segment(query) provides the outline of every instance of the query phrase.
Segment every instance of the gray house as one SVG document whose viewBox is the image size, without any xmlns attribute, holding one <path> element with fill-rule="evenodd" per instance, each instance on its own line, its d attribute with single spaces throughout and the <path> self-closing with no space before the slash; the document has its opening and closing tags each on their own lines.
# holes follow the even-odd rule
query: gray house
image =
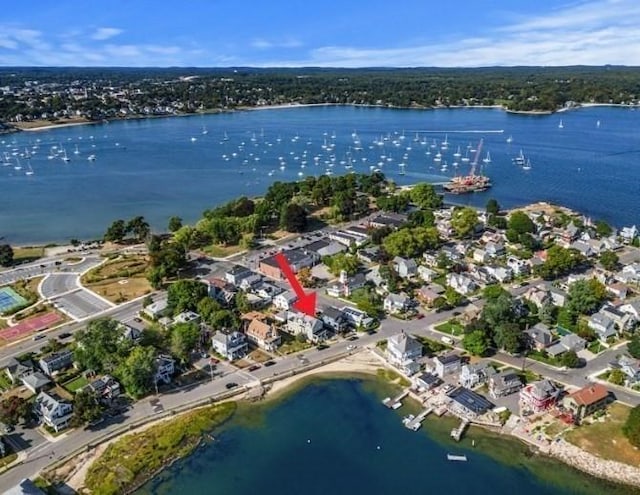
<svg viewBox="0 0 640 495">
<path fill-rule="evenodd" d="M 400 277 L 404 278 L 408 278 L 417 274 L 417 266 L 416 262 L 412 259 L 407 259 L 400 257 L 395 257 L 393 260 L 393 267 Z"/>
<path fill-rule="evenodd" d="M 388 338 L 387 340 L 386 357 L 389 363 L 399 369 L 407 375 L 411 375 L 419 371 L 420 366 L 417 361 L 422 355 L 423 345 L 413 337 L 403 332 Z"/>
<path fill-rule="evenodd" d="M 448 375 L 453 374 L 459 371 L 461 366 L 461 359 L 459 355 L 455 354 L 448 354 L 450 355 L 438 356 L 433 358 L 436 373 L 441 379 Z"/>
<path fill-rule="evenodd" d="M 498 372 L 489 379 L 489 392 L 492 398 L 502 397 L 519 391 L 523 384 L 519 376 L 512 372 Z"/>
<path fill-rule="evenodd" d="M 38 362 L 39 366 L 45 374 L 51 376 L 54 372 L 71 366 L 73 359 L 73 354 L 71 350 L 67 349 L 64 349 L 53 353 L 40 359 Z"/>
<path fill-rule="evenodd" d="M 244 357 L 247 351 L 248 346 L 245 335 L 236 331 L 229 333 L 225 333 L 218 331 L 212 336 L 212 346 L 215 352 L 232 361 Z"/>
</svg>

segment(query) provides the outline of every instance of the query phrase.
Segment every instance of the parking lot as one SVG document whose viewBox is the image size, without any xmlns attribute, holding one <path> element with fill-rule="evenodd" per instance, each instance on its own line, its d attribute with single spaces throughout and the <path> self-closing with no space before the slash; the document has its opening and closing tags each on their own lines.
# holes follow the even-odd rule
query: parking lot
<svg viewBox="0 0 640 495">
<path fill-rule="evenodd" d="M 86 289 L 78 289 L 78 290 L 53 299 L 54 306 L 76 320 L 81 320 L 97 313 L 113 307 L 113 305 L 101 299 Z"/>
<path fill-rule="evenodd" d="M 47 276 L 43 281 L 41 287 L 41 293 L 46 298 L 52 298 L 64 293 L 74 290 L 79 288 L 78 283 L 78 277 L 76 274 L 56 273 Z"/>
</svg>

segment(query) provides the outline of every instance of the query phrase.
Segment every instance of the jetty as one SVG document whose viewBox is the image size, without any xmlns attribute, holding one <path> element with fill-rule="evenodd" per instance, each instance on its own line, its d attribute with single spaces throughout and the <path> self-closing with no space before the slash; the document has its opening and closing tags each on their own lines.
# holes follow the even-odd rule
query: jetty
<svg viewBox="0 0 640 495">
<path fill-rule="evenodd" d="M 397 396 L 393 398 L 393 399 L 389 397 L 385 398 L 382 402 L 385 406 L 391 409 L 399 409 L 402 405 L 402 400 L 409 395 L 411 389 L 406 389 Z"/>
<path fill-rule="evenodd" d="M 434 409 L 432 407 L 428 407 L 417 416 L 410 420 L 404 423 L 406 428 L 416 431 L 420 428 L 422 423 L 427 416 L 432 413 Z"/>
<path fill-rule="evenodd" d="M 470 422 L 466 418 L 461 420 L 461 422 L 459 426 L 451 431 L 451 437 L 455 439 L 456 441 L 460 441 L 464 432 L 468 426 Z"/>
</svg>

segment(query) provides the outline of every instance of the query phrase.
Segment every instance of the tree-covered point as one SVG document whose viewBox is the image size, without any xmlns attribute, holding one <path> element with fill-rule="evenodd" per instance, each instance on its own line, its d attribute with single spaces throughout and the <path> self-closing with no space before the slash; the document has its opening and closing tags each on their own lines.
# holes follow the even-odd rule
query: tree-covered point
<svg viewBox="0 0 640 495">
<path fill-rule="evenodd" d="M 0 85 L 23 90 L 7 93 L 0 101 L 0 121 L 10 121 L 20 114 L 24 119 L 39 118 L 43 114 L 80 114 L 90 119 L 119 118 L 124 104 L 130 114 L 173 113 L 168 108 L 181 108 L 180 113 L 288 103 L 314 103 L 359 104 L 405 107 L 427 107 L 457 105 L 503 105 L 510 110 L 556 110 L 568 102 L 629 103 L 637 98 L 640 77 L 636 67 L 596 67 L 574 66 L 570 67 L 532 67 L 361 69 L 301 68 L 290 69 L 226 68 L 44 68 L 0 68 Z M 126 103 L 113 95 L 113 88 L 118 88 L 127 98 Z M 26 81 L 38 81 L 37 85 L 25 86 Z"/>
</svg>

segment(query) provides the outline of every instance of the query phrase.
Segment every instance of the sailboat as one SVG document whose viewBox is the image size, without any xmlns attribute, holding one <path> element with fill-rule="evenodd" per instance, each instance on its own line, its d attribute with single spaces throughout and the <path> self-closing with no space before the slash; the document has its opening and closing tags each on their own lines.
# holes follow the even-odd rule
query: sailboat
<svg viewBox="0 0 640 495">
<path fill-rule="evenodd" d="M 491 159 L 490 154 L 488 151 L 486 157 L 482 160 L 484 164 L 485 163 L 491 163 Z"/>
<path fill-rule="evenodd" d="M 513 142 L 513 137 L 510 135 L 506 140 L 506 142 L 510 144 L 511 143 Z"/>
<path fill-rule="evenodd" d="M 447 150 L 448 148 L 448 137 L 449 136 L 445 135 L 445 139 L 441 144 L 441 149 L 443 150 Z"/>
<path fill-rule="evenodd" d="M 16 157 L 16 165 L 14 167 L 15 170 L 18 171 L 22 169 L 22 167 L 20 163 L 19 158 Z"/>
<path fill-rule="evenodd" d="M 31 166 L 30 161 L 27 161 L 27 165 L 28 169 L 25 173 L 25 175 L 30 176 L 34 174 L 34 172 Z"/>
<path fill-rule="evenodd" d="M 467 149 L 467 150 L 464 157 L 461 158 L 461 161 L 465 163 L 469 162 L 470 160 L 469 155 L 468 157 L 469 151 L 469 149 Z"/>
<path fill-rule="evenodd" d="M 558 128 L 562 129 L 564 127 L 562 119 L 561 119 L 558 125 Z"/>
<path fill-rule="evenodd" d="M 74 153 L 75 155 L 79 155 L 80 153 L 79 148 L 78 150 L 78 145 L 76 145 L 75 148 Z"/>
<path fill-rule="evenodd" d="M 90 154 L 87 158 L 87 160 L 91 161 L 95 161 L 96 159 L 96 155 L 94 154 Z"/>
<path fill-rule="evenodd" d="M 207 135 L 208 133 L 208 131 L 205 125 L 204 127 L 203 125 L 202 130 L 202 135 Z"/>
<path fill-rule="evenodd" d="M 456 151 L 453 155 L 453 156 L 457 158 L 461 156 L 461 152 L 460 147 L 459 145 Z"/>
<path fill-rule="evenodd" d="M 66 151 L 67 150 L 63 148 L 62 151 L 63 156 L 61 157 L 64 162 L 69 162 L 70 160 L 67 155 Z"/>
<path fill-rule="evenodd" d="M 525 163 L 525 157 L 521 148 L 519 154 L 519 155 L 513 159 L 514 163 L 518 165 L 524 165 Z"/>
<path fill-rule="evenodd" d="M 530 170 L 531 168 L 530 160 L 527 157 L 527 160 L 525 164 L 522 167 L 523 170 Z"/>
</svg>

